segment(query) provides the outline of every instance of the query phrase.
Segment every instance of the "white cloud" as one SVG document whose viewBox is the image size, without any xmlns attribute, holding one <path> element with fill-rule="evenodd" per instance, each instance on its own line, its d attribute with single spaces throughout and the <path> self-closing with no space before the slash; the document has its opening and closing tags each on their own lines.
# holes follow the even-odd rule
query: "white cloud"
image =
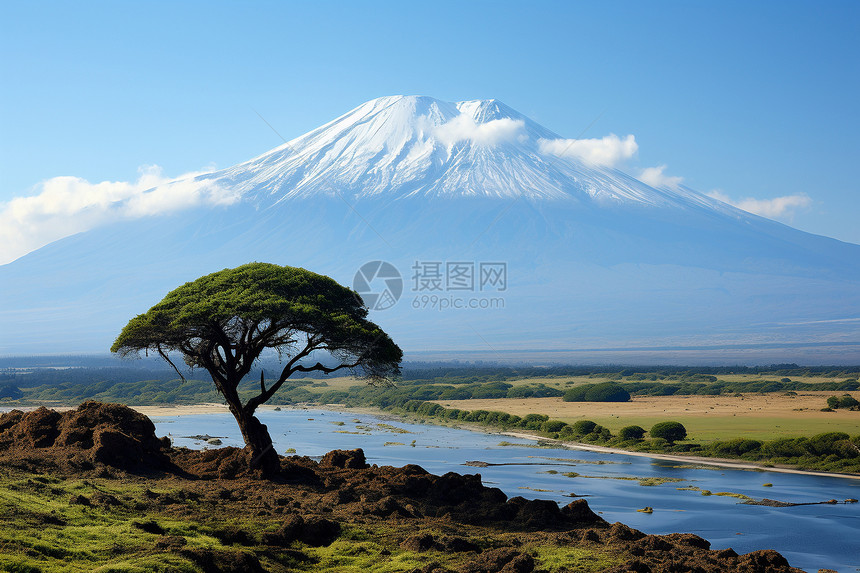
<svg viewBox="0 0 860 573">
<path fill-rule="evenodd" d="M 146 166 L 139 169 L 139 179 L 134 182 L 105 182 L 91 183 L 78 177 L 68 176 L 55 177 L 38 184 L 33 195 L 15 198 L 0 205 L 0 264 L 8 263 L 55 240 L 120 219 L 132 219 L 177 211 L 198 205 L 230 204 L 239 199 L 237 195 L 210 182 L 194 179 L 202 173 L 188 173 L 174 179 L 164 177 L 159 166 Z"/>
<path fill-rule="evenodd" d="M 460 141 L 467 140 L 478 145 L 494 146 L 504 142 L 526 137 L 524 133 L 524 121 L 505 118 L 490 121 L 478 124 L 468 115 L 460 114 L 447 122 L 436 127 L 433 131 L 433 135 L 441 142 L 446 145 L 451 145 Z"/>
<path fill-rule="evenodd" d="M 664 174 L 664 170 L 668 167 L 664 164 L 659 166 L 645 168 L 640 172 L 639 179 L 646 184 L 656 188 L 660 187 L 677 188 L 684 179 L 679 176 L 669 176 Z"/>
<path fill-rule="evenodd" d="M 766 199 L 745 198 L 738 200 L 734 200 L 720 190 L 715 190 L 706 194 L 713 198 L 724 202 L 751 213 L 765 217 L 775 219 L 791 220 L 796 210 L 809 207 L 813 200 L 804 194 L 798 194 Z"/>
<path fill-rule="evenodd" d="M 621 139 L 614 133 L 599 139 L 558 139 L 552 140 L 540 139 L 539 148 L 542 153 L 555 155 L 561 157 L 573 157 L 592 164 L 612 167 L 636 155 L 639 148 L 632 133 Z"/>
</svg>

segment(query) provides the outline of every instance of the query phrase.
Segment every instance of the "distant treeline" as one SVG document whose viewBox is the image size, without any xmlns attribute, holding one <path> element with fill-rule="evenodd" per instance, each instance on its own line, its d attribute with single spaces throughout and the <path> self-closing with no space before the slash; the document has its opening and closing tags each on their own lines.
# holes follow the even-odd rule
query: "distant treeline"
<svg viewBox="0 0 860 573">
<path fill-rule="evenodd" d="M 365 402 L 370 394 L 384 400 L 448 400 L 561 397 L 570 400 L 604 401 L 618 399 L 616 390 L 635 396 L 706 395 L 807 391 L 814 390 L 849 392 L 860 389 L 857 377 L 816 383 L 793 380 L 780 371 L 766 375 L 778 379 L 729 382 L 710 374 L 685 370 L 678 373 L 656 372 L 649 373 L 621 371 L 612 376 L 612 382 L 561 389 L 539 382 L 511 384 L 525 377 L 534 378 L 534 373 L 530 371 L 525 375 L 516 369 L 472 370 L 450 368 L 440 376 L 428 378 L 429 370 L 414 370 L 421 377 L 405 375 L 395 387 L 365 387 L 359 384 L 349 390 L 310 391 L 306 387 L 310 385 L 326 387 L 324 379 L 297 377 L 279 391 L 276 400 L 285 403 L 315 401 L 326 403 Z M 222 401 L 206 373 L 200 370 L 186 374 L 187 381 L 180 380 L 173 370 L 112 367 L 106 368 L 39 369 L 24 374 L 0 371 L 0 398 L 33 402 L 47 401 L 75 404 L 88 399 L 122 402 L 131 405 L 146 405 L 162 403 L 188 403 Z M 261 371 L 269 378 L 277 373 L 277 369 L 270 367 L 253 370 L 243 387 L 250 394 L 256 389 Z M 589 392 L 591 388 L 610 389 L 614 392 Z M 591 376 L 607 377 L 591 372 Z"/>
<path fill-rule="evenodd" d="M 462 365 L 454 363 L 443 363 L 409 362 L 403 366 L 403 380 L 434 380 L 442 382 L 444 378 L 458 379 L 475 378 L 482 381 L 496 380 L 501 381 L 522 378 L 542 377 L 599 376 L 617 379 L 640 376 L 653 380 L 687 380 L 702 376 L 721 376 L 734 374 L 759 375 L 786 377 L 819 376 L 833 378 L 860 378 L 860 366 L 800 366 L 796 364 L 774 364 L 766 366 L 704 366 L 700 367 L 678 366 L 638 366 L 632 367 L 612 365 L 594 366 L 575 366 L 569 365 L 547 366 L 530 366 Z"/>
<path fill-rule="evenodd" d="M 670 381 L 664 382 L 615 382 L 593 386 L 610 386 L 620 387 L 631 395 L 650 396 L 695 395 L 716 395 L 754 393 L 767 393 L 817 390 L 818 391 L 854 391 L 860 389 L 860 382 L 855 378 L 816 383 L 796 381 L 785 378 L 781 380 L 756 380 L 737 382 L 729 382 L 714 378 L 714 381 L 704 382 L 680 381 L 676 383 Z M 587 385 L 577 387 L 577 392 L 582 392 Z M 589 400 L 593 401 L 607 401 L 605 400 Z"/>
</svg>

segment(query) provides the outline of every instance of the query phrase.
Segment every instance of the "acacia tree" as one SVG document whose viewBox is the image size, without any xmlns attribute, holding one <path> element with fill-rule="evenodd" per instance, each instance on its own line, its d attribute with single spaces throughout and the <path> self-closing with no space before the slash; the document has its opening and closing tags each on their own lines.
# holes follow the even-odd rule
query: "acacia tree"
<svg viewBox="0 0 860 573">
<path fill-rule="evenodd" d="M 279 461 L 267 429 L 255 416 L 256 409 L 270 399 L 290 376 L 298 372 L 320 371 L 327 374 L 345 369 L 371 383 L 386 381 L 399 374 L 402 351 L 383 330 L 366 318 L 368 312 L 359 295 L 328 277 L 299 268 L 262 263 L 252 263 L 210 274 L 176 288 L 145 313 L 130 320 L 111 347 L 111 351 L 122 356 L 138 355 L 141 350 L 159 354 L 183 377 L 170 355 L 179 352 L 188 366 L 207 370 L 238 424 L 247 448 L 252 453 L 252 465 L 270 474 L 278 471 Z M 268 384 L 261 373 L 259 392 L 243 402 L 239 394 L 239 385 L 266 349 L 276 349 L 283 366 L 278 378 Z M 308 358 L 317 351 L 328 355 L 325 363 Z"/>
</svg>

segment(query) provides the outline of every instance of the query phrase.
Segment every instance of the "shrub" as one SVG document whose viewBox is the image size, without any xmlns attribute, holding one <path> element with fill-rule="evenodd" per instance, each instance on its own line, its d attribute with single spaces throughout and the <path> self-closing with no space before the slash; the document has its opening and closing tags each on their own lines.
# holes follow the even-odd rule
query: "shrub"
<svg viewBox="0 0 860 573">
<path fill-rule="evenodd" d="M 481 410 L 475 410 L 470 412 L 465 416 L 464 420 L 468 422 L 483 422 L 490 413 L 489 411 Z"/>
<path fill-rule="evenodd" d="M 738 438 L 736 439 L 713 443 L 710 447 L 711 451 L 716 455 L 737 457 L 741 457 L 745 454 L 758 450 L 762 447 L 762 442 L 750 439 Z"/>
<path fill-rule="evenodd" d="M 564 427 L 568 425 L 567 423 L 559 420 L 548 420 L 542 424 L 541 429 L 542 432 L 555 434 L 561 431 Z"/>
<path fill-rule="evenodd" d="M 445 409 L 440 405 L 435 403 L 429 402 L 425 402 L 415 411 L 419 415 L 429 417 L 435 416 L 439 411 Z"/>
<path fill-rule="evenodd" d="M 667 421 L 655 424 L 649 432 L 652 438 L 663 438 L 670 444 L 676 441 L 685 439 L 687 434 L 685 427 L 681 423 L 673 421 Z"/>
<path fill-rule="evenodd" d="M 456 409 L 446 409 L 444 413 L 444 417 L 448 419 L 456 419 L 459 417 L 462 412 L 462 410 Z"/>
<path fill-rule="evenodd" d="M 509 423 L 510 415 L 504 412 L 495 411 L 491 411 L 482 422 L 487 425 L 498 426 L 506 426 L 510 425 Z"/>
<path fill-rule="evenodd" d="M 584 436 L 593 432 L 597 425 L 595 422 L 588 420 L 581 420 L 572 424 L 572 430 L 574 435 L 579 436 Z"/>
<path fill-rule="evenodd" d="M 534 393 L 534 388 L 526 385 L 522 385 L 520 386 L 516 386 L 508 390 L 507 394 L 507 398 L 522 398 L 531 397 Z"/>
<path fill-rule="evenodd" d="M 468 389 L 464 388 L 449 387 L 441 392 L 439 396 L 439 400 L 455 400 L 472 399 L 472 391 Z"/>
<path fill-rule="evenodd" d="M 595 425 L 591 432 L 582 438 L 585 441 L 591 443 L 604 443 L 608 441 L 612 438 L 611 432 L 606 428 L 600 425 Z"/>
<path fill-rule="evenodd" d="M 629 426 L 626 426 L 620 429 L 618 436 L 623 440 L 635 440 L 642 439 L 645 433 L 645 429 L 637 425 L 633 425 Z"/>
<path fill-rule="evenodd" d="M 783 438 L 766 442 L 762 446 L 762 451 L 770 457 L 780 457 L 791 458 L 803 456 L 806 452 L 805 443 L 808 441 L 807 438 Z"/>
<path fill-rule="evenodd" d="M 590 385 L 584 385 L 582 386 L 574 387 L 564 392 L 563 397 L 563 401 L 568 402 L 578 402 L 585 401 L 585 394 L 587 390 Z"/>
<path fill-rule="evenodd" d="M 534 414 L 528 414 L 522 418 L 519 426 L 525 429 L 536 430 L 540 430 L 542 424 L 550 418 L 546 415 Z"/>
<path fill-rule="evenodd" d="M 625 402 L 630 400 L 630 396 L 629 392 L 619 385 L 611 382 L 585 385 L 577 388 L 570 389 L 564 393 L 563 400 L 569 402 L 576 401 L 599 402 Z"/>
<path fill-rule="evenodd" d="M 820 456 L 840 453 L 842 448 L 835 445 L 839 442 L 843 442 L 850 439 L 848 434 L 843 432 L 827 432 L 810 437 L 805 444 L 805 449 L 810 453 Z"/>
<path fill-rule="evenodd" d="M 419 400 L 408 400 L 403 406 L 404 410 L 408 412 L 416 412 L 423 402 Z"/>
<path fill-rule="evenodd" d="M 567 424 L 559 431 L 558 436 L 561 439 L 568 439 L 572 438 L 576 436 L 574 430 L 572 426 Z"/>
</svg>

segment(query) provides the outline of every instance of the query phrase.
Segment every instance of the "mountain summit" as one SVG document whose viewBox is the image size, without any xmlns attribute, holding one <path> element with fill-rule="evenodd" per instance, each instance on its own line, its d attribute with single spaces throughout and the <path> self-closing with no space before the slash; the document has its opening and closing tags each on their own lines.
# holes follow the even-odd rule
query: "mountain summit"
<svg viewBox="0 0 860 573">
<path fill-rule="evenodd" d="M 256 158 L 208 176 L 250 198 L 263 201 L 337 194 L 355 199 L 378 197 L 487 197 L 628 202 L 663 206 L 675 203 L 704 204 L 713 209 L 726 209 L 727 205 L 687 190 L 657 190 L 615 169 L 590 166 L 564 152 L 571 143 L 497 100 L 479 100 L 450 103 L 423 96 L 392 96 L 372 100 L 325 125 Z"/>
<path fill-rule="evenodd" d="M 0 354 L 104 351 L 129 317 L 145 311 L 171 289 L 202 274 L 256 260 L 307 267 L 360 290 L 375 307 L 375 318 L 408 351 L 473 351 L 497 358 L 505 351 L 571 352 L 584 348 L 705 348 L 724 361 L 730 348 L 802 348 L 826 359 L 860 359 L 860 246 L 813 235 L 746 213 L 682 186 L 654 188 L 618 170 L 587 163 L 568 152 L 575 144 L 494 99 L 448 103 L 421 95 L 377 98 L 248 162 L 195 177 L 193 183 L 227 191 L 239 201 L 103 227 L 56 242 L 0 268 Z"/>
</svg>

